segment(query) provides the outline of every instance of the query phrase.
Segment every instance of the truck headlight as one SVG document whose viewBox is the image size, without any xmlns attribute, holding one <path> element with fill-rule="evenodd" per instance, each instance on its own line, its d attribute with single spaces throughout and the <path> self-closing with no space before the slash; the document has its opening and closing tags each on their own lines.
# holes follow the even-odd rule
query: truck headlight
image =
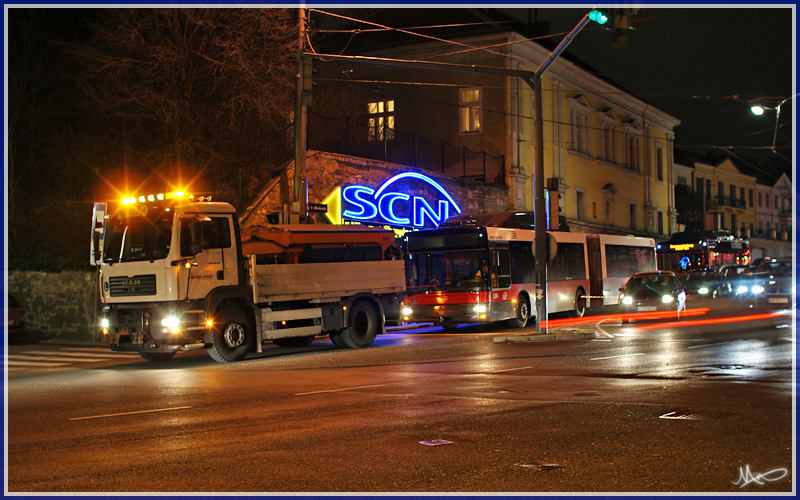
<svg viewBox="0 0 800 500">
<path fill-rule="evenodd" d="M 662 303 L 670 303 L 674 301 L 674 297 L 673 297 L 669 295 L 663 295 L 662 298 Z"/>
<path fill-rule="evenodd" d="M 104 318 L 101 321 L 101 327 L 104 328 L 109 328 L 109 326 L 110 324 L 108 319 Z"/>
<path fill-rule="evenodd" d="M 180 323 L 179 322 L 178 318 L 173 316 L 163 318 L 161 322 L 162 326 L 172 329 L 178 327 Z"/>
</svg>

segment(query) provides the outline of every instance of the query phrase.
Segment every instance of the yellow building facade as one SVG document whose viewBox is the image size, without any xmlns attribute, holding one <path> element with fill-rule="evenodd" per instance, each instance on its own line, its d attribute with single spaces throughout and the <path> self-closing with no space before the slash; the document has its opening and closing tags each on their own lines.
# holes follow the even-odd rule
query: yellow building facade
<svg viewBox="0 0 800 500">
<path fill-rule="evenodd" d="M 705 201 L 706 229 L 727 229 L 737 236 L 748 238 L 755 235 L 755 231 L 757 220 L 756 198 L 757 194 L 756 178 L 741 173 L 730 159 L 726 159 L 713 164 L 700 161 L 694 163 L 695 175 L 695 192 L 703 194 Z"/>
</svg>

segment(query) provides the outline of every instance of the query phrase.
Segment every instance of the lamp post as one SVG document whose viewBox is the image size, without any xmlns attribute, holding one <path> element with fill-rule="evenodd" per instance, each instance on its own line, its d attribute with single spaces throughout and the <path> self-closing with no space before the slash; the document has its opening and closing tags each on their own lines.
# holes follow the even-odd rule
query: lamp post
<svg viewBox="0 0 800 500">
<path fill-rule="evenodd" d="M 775 127 L 773 137 L 773 142 L 771 148 L 774 153 L 778 154 L 776 150 L 776 143 L 777 133 L 779 126 L 779 122 L 781 110 L 781 106 L 788 101 L 797 95 L 783 99 L 774 107 L 765 106 L 758 104 L 753 104 L 751 107 L 751 112 L 759 117 L 764 114 L 766 110 L 775 110 L 776 114 Z M 751 101 L 751 103 L 765 100 L 769 100 L 769 98 L 758 98 Z"/>
</svg>

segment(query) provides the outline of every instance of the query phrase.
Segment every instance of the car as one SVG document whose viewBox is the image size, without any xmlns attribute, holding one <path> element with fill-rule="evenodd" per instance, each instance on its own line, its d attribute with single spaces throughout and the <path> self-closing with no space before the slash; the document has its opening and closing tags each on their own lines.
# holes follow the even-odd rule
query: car
<svg viewBox="0 0 800 500">
<path fill-rule="evenodd" d="M 5 308 L 7 313 L 8 321 L 7 328 L 9 334 L 22 331 L 25 327 L 25 323 L 23 310 L 20 304 L 11 294 L 7 294 L 7 304 Z"/>
<path fill-rule="evenodd" d="M 744 295 L 752 293 L 752 288 L 755 284 L 752 278 L 753 269 L 751 265 L 747 264 L 725 265 L 718 272 L 720 283 L 719 290 L 721 295 L 729 295 L 740 299 Z"/>
<path fill-rule="evenodd" d="M 630 321 L 632 313 L 640 313 L 662 311 L 676 311 L 678 315 L 685 310 L 686 295 L 681 282 L 676 273 L 669 271 L 650 271 L 636 273 L 631 276 L 624 286 L 620 290 L 620 311 L 623 323 Z"/>
<path fill-rule="evenodd" d="M 770 306 L 784 306 L 788 307 L 796 305 L 796 297 L 795 284 L 793 276 L 793 264 L 791 258 L 763 260 L 754 275 L 758 281 L 763 290 L 763 304 Z"/>
<path fill-rule="evenodd" d="M 695 272 L 690 272 L 678 275 L 683 287 L 687 299 L 717 298 L 720 295 L 724 295 L 720 290 L 720 280 L 717 274 L 711 271 L 699 271 Z"/>
</svg>

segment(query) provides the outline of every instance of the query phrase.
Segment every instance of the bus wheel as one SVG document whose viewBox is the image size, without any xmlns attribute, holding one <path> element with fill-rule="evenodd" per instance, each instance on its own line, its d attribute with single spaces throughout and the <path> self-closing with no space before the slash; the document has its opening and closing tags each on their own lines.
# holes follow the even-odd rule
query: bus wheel
<svg viewBox="0 0 800 500">
<path fill-rule="evenodd" d="M 273 339 L 274 344 L 280 347 L 306 347 L 314 341 L 315 335 L 309 335 L 311 336 L 295 337 Z"/>
<path fill-rule="evenodd" d="M 349 348 L 364 348 L 370 346 L 374 340 L 380 327 L 378 314 L 372 304 L 365 300 L 357 300 L 351 309 L 349 314 L 348 327 L 344 329 L 341 335 L 341 339 Z"/>
<path fill-rule="evenodd" d="M 171 359 L 176 355 L 176 351 L 171 352 L 140 352 L 140 356 L 144 359 L 151 362 L 163 362 L 167 361 Z"/>
<path fill-rule="evenodd" d="M 231 362 L 238 361 L 244 358 L 249 350 L 254 337 L 253 332 L 254 331 L 246 314 L 237 308 L 225 308 L 218 318 L 218 322 L 213 331 L 213 342 L 207 353 L 217 362 Z"/>
<path fill-rule="evenodd" d="M 517 300 L 516 317 L 507 321 L 507 324 L 513 328 L 521 328 L 525 327 L 530 317 L 530 308 L 528 299 L 525 294 L 520 294 Z"/>
<path fill-rule="evenodd" d="M 576 293 L 574 304 L 574 308 L 573 315 L 576 317 L 583 317 L 585 313 L 586 309 L 586 304 L 585 291 L 583 288 L 579 288 Z"/>
</svg>

